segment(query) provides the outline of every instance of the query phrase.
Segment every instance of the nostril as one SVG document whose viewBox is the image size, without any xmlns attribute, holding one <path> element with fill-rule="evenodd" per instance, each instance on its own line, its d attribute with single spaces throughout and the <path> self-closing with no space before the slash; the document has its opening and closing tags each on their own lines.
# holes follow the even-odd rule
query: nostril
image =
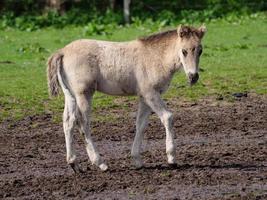
<svg viewBox="0 0 267 200">
<path fill-rule="evenodd" d="M 199 75 L 200 74 L 196 73 L 193 79 L 194 79 L 195 83 L 199 78 Z"/>
</svg>

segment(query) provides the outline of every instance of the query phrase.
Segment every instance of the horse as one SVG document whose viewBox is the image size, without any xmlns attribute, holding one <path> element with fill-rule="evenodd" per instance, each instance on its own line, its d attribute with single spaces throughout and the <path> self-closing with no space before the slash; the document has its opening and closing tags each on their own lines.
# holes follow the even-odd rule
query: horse
<svg viewBox="0 0 267 200">
<path fill-rule="evenodd" d="M 96 91 L 111 95 L 124 95 L 128 96 L 132 95 L 137 96 L 139 101 L 136 122 L 136 131 L 131 151 L 131 155 L 133 159 L 133 163 L 137 168 L 141 168 L 143 164 L 140 152 L 145 129 L 147 125 L 149 116 L 153 111 L 159 117 L 165 128 L 166 134 L 166 146 L 167 162 L 171 165 L 176 165 L 174 134 L 172 128 L 172 121 L 173 115 L 167 108 L 161 96 L 168 88 L 175 72 L 183 69 L 191 86 L 199 80 L 199 61 L 202 51 L 201 41 L 206 31 L 206 27 L 203 25 L 198 28 L 190 26 L 181 25 L 176 29 L 170 30 L 139 38 L 135 40 L 124 42 L 118 42 L 84 39 L 74 41 L 52 54 L 48 60 L 47 67 L 47 73 L 48 85 L 50 96 L 57 96 L 62 89 L 65 99 L 65 103 L 63 115 L 63 127 L 65 136 L 66 148 L 66 158 L 67 162 L 76 173 L 79 169 L 76 159 L 76 154 L 73 148 L 73 135 L 74 127 L 77 126 L 79 131 L 84 137 L 87 153 L 91 162 L 105 172 L 108 167 L 100 156 L 91 138 L 90 125 L 90 120 L 91 106 L 93 95 Z"/>
</svg>

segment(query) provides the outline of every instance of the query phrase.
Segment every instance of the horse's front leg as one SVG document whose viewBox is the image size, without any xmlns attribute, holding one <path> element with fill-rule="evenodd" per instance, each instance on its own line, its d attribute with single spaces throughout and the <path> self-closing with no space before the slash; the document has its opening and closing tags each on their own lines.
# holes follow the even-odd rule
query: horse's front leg
<svg viewBox="0 0 267 200">
<path fill-rule="evenodd" d="M 149 106 L 145 103 L 142 97 L 141 97 L 139 102 L 138 111 L 136 122 L 136 133 L 133 144 L 131 152 L 131 154 L 133 158 L 134 164 L 137 168 L 141 168 L 143 165 L 143 164 L 140 153 L 141 151 L 141 147 L 144 133 L 144 129 L 146 128 L 148 120 L 149 115 L 151 114 L 151 110 Z"/>
<path fill-rule="evenodd" d="M 90 130 L 90 123 L 91 105 L 92 95 L 87 95 L 81 94 L 76 97 L 77 101 L 78 111 L 78 122 L 79 130 L 83 135 L 84 136 L 87 153 L 92 163 L 99 167 L 103 171 L 107 170 L 107 166 L 102 160 L 92 140 Z"/>
<path fill-rule="evenodd" d="M 166 132 L 166 151 L 167 155 L 168 163 L 172 165 L 176 164 L 176 160 L 175 158 L 176 152 L 176 148 L 174 140 L 174 136 L 173 132 L 172 127 L 173 116 L 171 112 L 167 110 L 166 106 L 162 99 L 161 98 L 159 93 L 155 91 L 151 92 L 146 92 L 145 97 L 144 95 L 145 101 L 151 108 L 159 117 L 165 128 Z"/>
</svg>

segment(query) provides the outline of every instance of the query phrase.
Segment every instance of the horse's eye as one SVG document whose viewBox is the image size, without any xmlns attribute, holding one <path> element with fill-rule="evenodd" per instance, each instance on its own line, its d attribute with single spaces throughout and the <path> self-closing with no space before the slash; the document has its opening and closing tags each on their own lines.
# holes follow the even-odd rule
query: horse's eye
<svg viewBox="0 0 267 200">
<path fill-rule="evenodd" d="M 199 57 L 202 53 L 202 49 L 200 49 L 198 55 L 199 53 Z"/>
<path fill-rule="evenodd" d="M 184 49 L 182 49 L 182 52 L 185 58 L 187 55 L 187 51 Z"/>
</svg>

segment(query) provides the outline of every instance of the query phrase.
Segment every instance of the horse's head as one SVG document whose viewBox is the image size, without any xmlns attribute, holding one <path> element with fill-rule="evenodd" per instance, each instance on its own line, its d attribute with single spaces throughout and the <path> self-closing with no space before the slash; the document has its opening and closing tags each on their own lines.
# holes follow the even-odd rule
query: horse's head
<svg viewBox="0 0 267 200">
<path fill-rule="evenodd" d="M 178 45 L 179 57 L 182 64 L 184 70 L 188 78 L 190 85 L 191 85 L 195 84 L 198 80 L 199 76 L 198 72 L 199 70 L 199 59 L 202 53 L 202 49 L 201 40 L 205 34 L 206 30 L 205 26 L 201 26 L 201 27 L 197 29 L 192 27 L 186 26 L 181 26 L 183 25 L 179 26 L 177 30 L 178 34 Z"/>
</svg>

